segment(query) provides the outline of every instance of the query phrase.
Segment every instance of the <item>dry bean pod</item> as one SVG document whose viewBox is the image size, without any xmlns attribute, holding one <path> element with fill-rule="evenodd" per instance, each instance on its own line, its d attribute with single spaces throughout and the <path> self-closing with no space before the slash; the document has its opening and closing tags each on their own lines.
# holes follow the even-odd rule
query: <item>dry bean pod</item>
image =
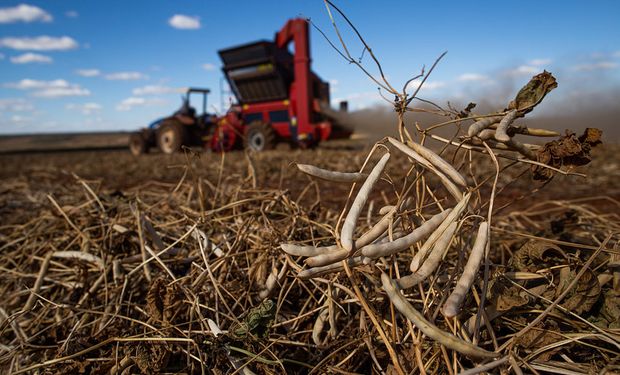
<svg viewBox="0 0 620 375">
<path fill-rule="evenodd" d="M 288 244 L 284 243 L 280 245 L 280 246 L 283 251 L 288 254 L 294 256 L 304 256 L 309 257 L 332 253 L 334 251 L 338 249 L 337 245 L 319 247 L 311 246 L 303 246 L 292 244 Z"/>
<path fill-rule="evenodd" d="M 506 142 L 510 141 L 510 137 L 507 133 L 509 127 L 515 119 L 517 115 L 517 110 L 511 110 L 505 115 L 499 123 L 496 130 L 495 135 L 495 140 L 502 142 Z"/>
<path fill-rule="evenodd" d="M 490 116 L 492 117 L 487 117 L 479 120 L 472 124 L 468 129 L 468 136 L 471 137 L 477 136 L 481 131 L 502 120 L 503 116 Z"/>
<path fill-rule="evenodd" d="M 344 269 L 342 262 L 340 262 L 320 267 L 315 267 L 300 271 L 297 276 L 301 279 L 308 279 L 321 276 L 327 274 L 340 271 Z M 364 260 L 369 258 L 361 256 L 356 256 L 358 257 L 353 257 L 346 260 L 348 267 L 355 267 L 360 265 L 364 263 Z"/>
<path fill-rule="evenodd" d="M 458 219 L 458 218 L 466 208 L 472 193 L 467 193 L 464 197 L 454 208 L 437 229 L 431 234 L 423 245 L 418 253 L 417 252 L 411 262 L 410 269 L 412 272 L 416 272 L 421 265 L 428 253 L 428 252 L 446 229 L 451 223 Z"/>
<path fill-rule="evenodd" d="M 410 157 L 417 162 L 437 175 L 442 183 L 446 188 L 451 195 L 458 201 L 462 200 L 463 195 L 462 191 L 458 188 L 454 182 L 443 173 L 436 168 L 427 160 L 416 152 L 411 148 L 399 141 L 391 137 L 387 137 L 388 141 L 395 147 L 400 151 Z"/>
<path fill-rule="evenodd" d="M 484 222 L 480 224 L 480 225 L 472 250 L 462 274 L 458 281 L 454 290 L 445 303 L 442 310 L 445 316 L 449 317 L 453 317 L 457 315 L 459 311 L 466 294 L 472 286 L 480 266 L 481 261 L 484 256 L 486 246 L 488 239 L 488 224 Z"/>
<path fill-rule="evenodd" d="M 353 234 L 362 209 L 366 202 L 374 185 L 378 180 L 390 157 L 390 153 L 385 153 L 373 169 L 361 187 L 348 213 L 343 225 L 341 232 L 341 241 L 342 247 L 346 250 L 351 251 L 354 245 L 353 238 Z"/>
<path fill-rule="evenodd" d="M 407 301 L 397 288 L 396 284 L 387 274 L 382 273 L 381 278 L 383 287 L 393 305 L 407 318 L 413 322 L 418 329 L 419 329 L 427 336 L 448 348 L 456 351 L 462 354 L 469 355 L 473 357 L 494 358 L 500 354 L 485 350 L 471 343 L 465 341 L 449 333 L 443 331 L 431 323 Z"/>
<path fill-rule="evenodd" d="M 459 223 L 453 222 L 444 232 L 435 244 L 427 259 L 418 270 L 419 271 L 401 278 L 397 280 L 397 285 L 402 289 L 407 289 L 423 281 L 431 275 L 438 267 L 449 248 Z"/>
<path fill-rule="evenodd" d="M 413 149 L 419 154 L 426 159 L 434 166 L 449 177 L 457 184 L 463 187 L 467 187 L 467 183 L 465 179 L 451 164 L 447 162 L 437 154 L 431 150 L 421 145 L 414 142 L 407 142 L 407 145 Z"/>
<path fill-rule="evenodd" d="M 314 177 L 328 181 L 335 182 L 348 183 L 357 182 L 361 182 L 365 180 L 367 176 L 366 174 L 355 172 L 344 172 L 332 171 L 316 167 L 311 165 L 305 164 L 297 164 L 297 168 L 304 173 Z"/>
<path fill-rule="evenodd" d="M 369 258 L 375 258 L 390 255 L 406 249 L 410 246 L 430 235 L 448 216 L 452 210 L 448 209 L 434 216 L 430 219 L 407 235 L 390 242 L 368 245 L 362 248 L 361 249 L 361 254 Z"/>
</svg>

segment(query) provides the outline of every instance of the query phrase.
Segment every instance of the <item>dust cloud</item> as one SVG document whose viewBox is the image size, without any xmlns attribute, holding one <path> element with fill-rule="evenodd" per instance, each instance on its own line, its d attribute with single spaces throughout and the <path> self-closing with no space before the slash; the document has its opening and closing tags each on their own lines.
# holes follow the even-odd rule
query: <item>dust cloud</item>
<svg viewBox="0 0 620 375">
<path fill-rule="evenodd" d="M 518 120 L 517 124 L 523 124 L 530 127 L 540 128 L 558 131 L 563 134 L 568 129 L 580 134 L 586 127 L 594 127 L 603 130 L 603 141 L 611 143 L 620 143 L 620 126 L 618 119 L 620 119 L 620 89 L 610 88 L 596 93 L 585 94 L 576 96 L 566 95 L 560 100 L 556 99 L 546 104 L 547 98 L 532 112 L 524 119 Z M 350 112 L 330 112 L 331 116 L 344 126 L 366 136 L 372 141 L 379 139 L 387 135 L 394 135 L 397 131 L 397 115 L 393 108 L 386 104 L 379 104 L 372 107 Z M 485 98 L 497 98 L 497 103 L 486 100 L 478 100 L 472 96 L 472 101 L 478 103 L 472 112 L 484 114 L 504 109 L 510 99 L 507 95 L 491 94 L 486 93 Z M 415 122 L 424 128 L 447 120 L 445 117 L 426 113 L 407 113 L 405 117 L 405 123 L 408 129 L 415 130 Z M 455 99 L 449 101 L 452 107 L 461 110 L 470 102 Z M 440 103 L 444 108 L 448 108 L 444 103 Z M 553 92 L 548 95 L 558 94 Z"/>
</svg>

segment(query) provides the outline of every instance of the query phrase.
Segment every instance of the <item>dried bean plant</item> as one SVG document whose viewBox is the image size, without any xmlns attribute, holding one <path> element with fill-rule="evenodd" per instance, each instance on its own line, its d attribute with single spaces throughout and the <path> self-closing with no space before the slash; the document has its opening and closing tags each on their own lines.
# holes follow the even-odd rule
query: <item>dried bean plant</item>
<svg viewBox="0 0 620 375">
<path fill-rule="evenodd" d="M 397 90 L 389 83 L 376 56 L 347 17 L 328 0 L 325 4 L 339 42 L 330 42 L 347 61 L 361 68 L 393 100 L 398 138 L 386 137 L 376 143 L 352 170 L 349 150 L 320 160 L 321 167 L 298 162 L 296 175 L 273 168 L 259 155 L 244 154 L 236 170 L 226 162 L 236 156 L 222 156 L 215 176 L 204 176 L 215 160 L 188 152 L 180 181 L 174 184 L 146 181 L 133 188 L 107 191 L 100 181 L 46 172 L 36 188 L 17 178 L 3 182 L 1 201 L 3 223 L 0 227 L 0 373 L 189 373 L 196 374 L 311 373 L 451 374 L 501 373 L 611 373 L 620 367 L 620 264 L 618 202 L 608 197 L 602 202 L 617 213 L 604 214 L 594 205 L 600 198 L 527 202 L 534 192 L 553 179 L 583 178 L 573 169 L 590 161 L 590 148 L 600 143 L 600 131 L 588 128 L 580 138 L 570 133 L 542 146 L 522 143 L 517 136 L 558 137 L 558 133 L 513 124 L 530 113 L 557 84 L 548 71 L 534 76 L 500 112 L 476 115 L 473 104 L 462 110 L 447 110 L 416 96 L 441 58 Z M 352 58 L 335 20 L 340 19 L 351 29 L 379 72 L 375 77 L 360 59 Z M 426 128 L 406 121 L 405 114 L 430 111 L 446 119 Z M 278 188 L 259 187 L 263 176 L 279 176 Z M 454 130 L 451 139 L 436 135 L 439 128 Z M 338 202 L 340 213 L 324 207 L 328 200 Z M 296 157 L 317 160 L 321 150 Z M 291 197 L 295 182 L 304 185 L 296 198 Z M 407 91 L 412 82 L 419 82 L 413 93 Z"/>
</svg>

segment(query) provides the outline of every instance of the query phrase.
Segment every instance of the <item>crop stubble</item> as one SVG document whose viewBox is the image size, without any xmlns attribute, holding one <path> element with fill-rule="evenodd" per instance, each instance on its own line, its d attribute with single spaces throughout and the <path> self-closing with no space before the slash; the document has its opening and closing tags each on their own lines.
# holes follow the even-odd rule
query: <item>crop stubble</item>
<svg viewBox="0 0 620 375">
<path fill-rule="evenodd" d="M 344 272 L 307 281 L 294 278 L 302 262 L 279 251 L 281 242 L 325 244 L 334 233 L 340 206 L 349 188 L 313 180 L 299 173 L 291 162 L 309 163 L 333 170 L 357 171 L 364 161 L 367 149 L 345 150 L 339 145 L 312 151 L 277 151 L 246 157 L 241 153 L 220 155 L 148 155 L 137 160 L 123 152 L 109 152 L 3 156 L 0 189 L 0 264 L 2 275 L 0 369 L 18 371 L 39 368 L 52 372 L 177 371 L 200 373 L 202 369 L 232 369 L 248 361 L 255 372 L 293 372 L 342 370 L 366 373 L 379 367 L 391 372 L 391 360 Z M 524 182 L 513 182 L 508 174 L 498 187 L 508 186 L 498 197 L 496 207 L 525 196 L 495 215 L 491 271 L 494 276 L 486 314 L 492 316 L 493 334 L 483 328 L 478 344 L 491 351 L 531 319 L 563 290 L 552 280 L 570 280 L 610 230 L 618 230 L 618 188 L 612 180 L 619 169 L 608 170 L 616 148 L 609 146 L 596 152 L 586 180 L 571 178 L 571 189 L 565 189 L 569 177 L 559 176 L 536 195 L 526 195 L 541 184 L 526 178 Z M 557 310 L 543 325 L 521 337 L 511 358 L 537 368 L 571 358 L 573 371 L 612 366 L 619 352 L 607 335 L 610 327 L 596 329 L 566 312 Z M 477 359 L 459 356 L 421 336 L 390 310 L 387 298 L 378 283 L 380 272 L 366 265 L 356 269 L 362 275 L 374 275 L 358 285 L 390 338 L 394 353 L 407 371 L 423 366 L 428 371 L 446 372 L 479 363 Z M 447 252 L 446 260 L 421 288 L 426 318 L 450 332 L 452 323 L 437 315 L 464 260 L 458 250 L 461 239 Z M 274 300 L 276 309 L 266 337 L 251 330 L 245 337 L 213 337 L 208 318 L 225 330 L 246 320 L 242 314 L 260 303 L 265 295 Z M 589 280 L 597 279 L 597 285 L 576 290 L 598 290 L 584 317 L 611 322 L 614 312 L 606 305 L 614 301 L 605 275 L 612 275 L 606 262 L 596 259 Z M 362 211 L 357 230 L 361 233 L 380 218 L 379 209 L 394 200 L 397 191 L 384 180 L 379 181 L 369 199 L 375 209 Z M 549 256 L 551 250 L 521 251 L 525 242 L 543 238 L 561 246 L 555 257 Z M 395 180 L 405 175 L 406 158 L 395 153 L 385 173 Z M 526 271 L 514 265 L 514 254 L 546 266 Z M 543 290 L 525 276 L 551 279 L 551 287 Z M 470 296 L 463 301 L 466 312 L 475 312 L 478 296 Z M 618 257 L 607 245 L 602 254 Z M 438 180 L 430 183 L 447 196 Z M 479 174 L 489 176 L 491 169 L 480 168 Z M 70 257 L 68 251 L 92 255 Z M 523 291 L 543 293 L 538 299 Z M 557 348 L 551 344 L 571 339 Z M 460 322 L 468 326 L 467 313 Z"/>
</svg>

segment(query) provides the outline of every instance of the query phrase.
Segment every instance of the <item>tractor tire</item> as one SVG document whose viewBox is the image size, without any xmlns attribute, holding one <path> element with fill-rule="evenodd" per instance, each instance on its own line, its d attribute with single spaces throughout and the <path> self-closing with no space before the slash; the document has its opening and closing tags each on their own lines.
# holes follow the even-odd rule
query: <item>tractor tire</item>
<svg viewBox="0 0 620 375">
<path fill-rule="evenodd" d="M 148 153 L 149 149 L 146 141 L 141 133 L 132 133 L 129 138 L 129 149 L 132 155 L 137 156 Z"/>
<path fill-rule="evenodd" d="M 158 148 L 165 154 L 172 154 L 181 151 L 182 146 L 186 144 L 188 135 L 184 126 L 180 123 L 173 121 L 165 121 L 158 127 L 156 135 Z"/>
<path fill-rule="evenodd" d="M 275 148 L 276 142 L 276 134 L 271 125 L 260 122 L 254 122 L 250 124 L 249 123 L 244 143 L 244 147 L 247 149 L 259 152 Z"/>
</svg>

